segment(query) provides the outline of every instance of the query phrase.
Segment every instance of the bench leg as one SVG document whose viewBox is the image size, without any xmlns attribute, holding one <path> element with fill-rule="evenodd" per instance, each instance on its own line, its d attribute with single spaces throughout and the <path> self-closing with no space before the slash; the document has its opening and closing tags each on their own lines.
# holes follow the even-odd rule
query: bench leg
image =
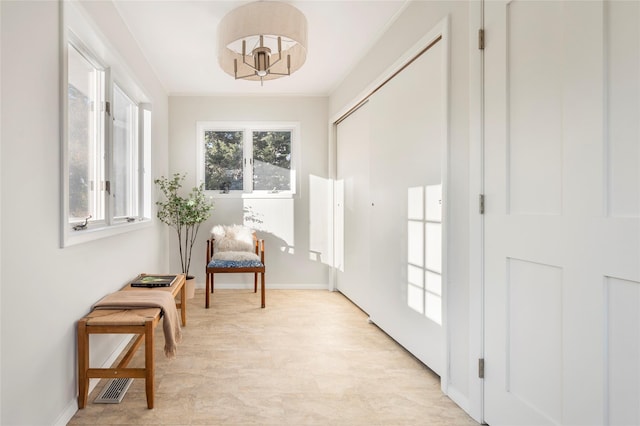
<svg viewBox="0 0 640 426">
<path fill-rule="evenodd" d="M 187 304 L 186 285 L 186 280 L 180 291 L 180 310 L 182 326 L 186 326 L 186 320 L 187 322 L 186 313 Z"/>
<path fill-rule="evenodd" d="M 145 379 L 146 391 L 147 405 L 149 409 L 154 408 L 154 333 L 153 320 L 147 320 L 145 326 Z"/>
<path fill-rule="evenodd" d="M 84 318 L 78 322 L 77 331 L 78 368 L 78 408 L 82 409 L 86 407 L 88 397 L 89 379 L 87 375 L 87 371 L 89 367 L 89 337 L 86 328 L 86 320 Z"/>
</svg>

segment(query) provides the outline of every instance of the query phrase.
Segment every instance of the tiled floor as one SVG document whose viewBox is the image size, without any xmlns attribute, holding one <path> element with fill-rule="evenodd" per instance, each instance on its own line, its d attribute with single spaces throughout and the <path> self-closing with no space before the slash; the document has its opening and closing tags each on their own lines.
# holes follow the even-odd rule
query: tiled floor
<svg viewBox="0 0 640 426">
<path fill-rule="evenodd" d="M 156 328 L 156 388 L 155 409 L 147 410 L 143 380 L 135 380 L 121 404 L 94 404 L 93 400 L 101 389 L 101 383 L 90 396 L 87 408 L 78 411 L 69 424 L 259 425 L 478 425 L 440 391 L 439 378 L 375 326 L 367 322 L 367 316 L 339 293 L 320 290 L 268 290 L 266 310 L 259 307 L 259 295 L 245 290 L 218 290 L 213 296 L 211 309 L 204 309 L 204 295 L 201 290 L 188 303 L 188 319 L 176 359 L 168 360 L 164 357 L 162 327 Z M 142 364 L 142 348 L 130 365 Z"/>
</svg>

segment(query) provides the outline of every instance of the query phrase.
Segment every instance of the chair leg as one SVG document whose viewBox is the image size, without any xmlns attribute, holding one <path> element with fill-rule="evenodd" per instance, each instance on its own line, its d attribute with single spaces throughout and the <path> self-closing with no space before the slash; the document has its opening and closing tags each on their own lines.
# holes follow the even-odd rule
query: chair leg
<svg viewBox="0 0 640 426">
<path fill-rule="evenodd" d="M 205 308 L 209 308 L 210 302 L 210 295 L 211 275 L 213 274 L 207 273 L 206 274 L 206 279 L 205 298 Z"/>
<path fill-rule="evenodd" d="M 261 308 L 265 308 L 265 272 L 261 273 Z"/>
<path fill-rule="evenodd" d="M 257 291 L 258 274 L 259 273 L 254 273 L 254 293 L 258 292 Z"/>
</svg>

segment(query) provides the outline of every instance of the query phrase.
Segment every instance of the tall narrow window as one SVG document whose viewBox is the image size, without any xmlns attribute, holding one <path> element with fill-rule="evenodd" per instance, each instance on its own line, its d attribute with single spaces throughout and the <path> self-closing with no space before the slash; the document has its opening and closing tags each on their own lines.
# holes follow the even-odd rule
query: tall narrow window
<svg viewBox="0 0 640 426">
<path fill-rule="evenodd" d="M 118 86 L 114 84 L 113 103 L 113 117 L 112 178 L 110 186 L 110 192 L 113 199 L 113 219 L 133 218 L 138 215 L 138 120 L 138 107 Z"/>
<path fill-rule="evenodd" d="M 104 204 L 102 194 L 104 178 L 104 117 L 105 75 L 104 71 L 73 45 L 69 43 L 67 100 L 68 110 L 68 180 L 69 184 L 68 201 L 68 222 L 72 223 L 89 218 L 93 221 L 104 220 Z"/>
</svg>

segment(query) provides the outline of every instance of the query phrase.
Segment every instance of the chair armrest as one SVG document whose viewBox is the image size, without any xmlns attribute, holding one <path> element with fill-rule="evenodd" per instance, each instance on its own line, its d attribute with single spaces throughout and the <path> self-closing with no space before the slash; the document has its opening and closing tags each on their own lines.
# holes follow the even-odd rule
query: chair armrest
<svg viewBox="0 0 640 426">
<path fill-rule="evenodd" d="M 258 239 L 256 243 L 256 252 L 260 257 L 262 264 L 264 265 L 265 244 L 265 243 L 263 239 Z"/>
</svg>

